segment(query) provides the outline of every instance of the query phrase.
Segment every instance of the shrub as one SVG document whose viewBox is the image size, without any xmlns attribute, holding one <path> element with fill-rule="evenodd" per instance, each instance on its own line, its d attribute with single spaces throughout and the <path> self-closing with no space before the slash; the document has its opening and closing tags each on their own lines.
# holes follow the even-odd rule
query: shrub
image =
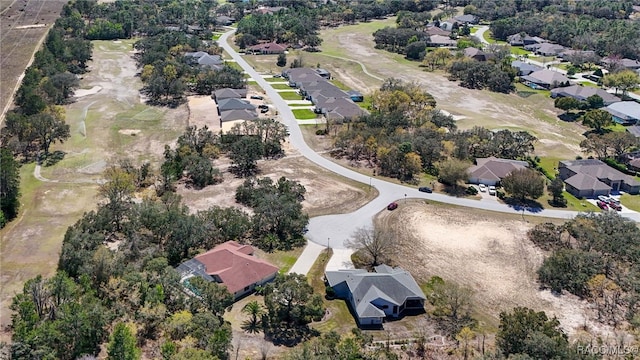
<svg viewBox="0 0 640 360">
<path fill-rule="evenodd" d="M 469 195 L 475 195 L 479 192 L 478 191 L 474 186 L 469 186 L 466 190 L 465 192 Z"/>
<path fill-rule="evenodd" d="M 317 130 L 316 130 L 315 134 L 318 135 L 327 135 L 327 130 L 325 129 L 319 129 Z"/>
<path fill-rule="evenodd" d="M 496 190 L 496 195 L 499 199 L 504 200 L 506 196 L 504 191 L 498 190 L 497 192 Z"/>
</svg>

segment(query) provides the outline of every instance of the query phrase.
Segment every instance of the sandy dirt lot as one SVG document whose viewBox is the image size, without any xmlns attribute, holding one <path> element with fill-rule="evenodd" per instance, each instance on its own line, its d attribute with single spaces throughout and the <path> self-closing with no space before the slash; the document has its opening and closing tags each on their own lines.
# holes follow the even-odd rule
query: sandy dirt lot
<svg viewBox="0 0 640 360">
<path fill-rule="evenodd" d="M 499 312 L 518 306 L 526 306 L 558 317 L 564 329 L 571 335 L 581 334 L 583 324 L 594 333 L 605 336 L 614 334 L 613 330 L 592 321 L 592 310 L 587 303 L 570 295 L 556 296 L 547 291 L 540 291 L 535 272 L 546 256 L 526 238 L 526 231 L 534 225 L 533 221 L 545 221 L 541 219 L 527 218 L 527 222 L 520 217 L 442 205 L 430 204 L 417 200 L 400 205 L 399 211 L 381 213 L 378 218 L 378 226 L 396 229 L 402 250 L 398 258 L 398 264 L 412 273 L 420 283 L 435 275 L 475 290 L 473 301 L 476 314 L 485 328 L 496 330 Z"/>
<path fill-rule="evenodd" d="M 40 45 L 48 30 L 59 16 L 60 11 L 67 0 L 1 0 L 0 5 L 0 111 L 0 119 L 4 119 L 4 113 L 9 107 L 14 91 L 22 78 L 25 69 L 31 61 L 33 55 Z"/>
</svg>

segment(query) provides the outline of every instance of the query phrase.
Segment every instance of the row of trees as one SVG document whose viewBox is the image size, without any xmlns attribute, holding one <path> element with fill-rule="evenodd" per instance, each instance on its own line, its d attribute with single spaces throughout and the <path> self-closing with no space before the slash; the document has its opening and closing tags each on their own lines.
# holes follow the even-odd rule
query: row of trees
<svg viewBox="0 0 640 360">
<path fill-rule="evenodd" d="M 238 22 L 238 26 L 236 38 L 236 43 L 242 48 L 253 45 L 262 40 L 295 45 L 304 45 L 314 48 L 320 45 L 322 41 L 318 35 L 319 24 L 316 10 L 306 8 L 296 7 L 289 9 L 284 9 L 275 14 L 251 14 L 244 17 Z"/>
<path fill-rule="evenodd" d="M 638 264 L 640 232 L 632 221 L 625 219 L 614 213 L 604 213 L 597 215 L 591 214 L 579 216 L 563 225 L 543 224 L 538 225 L 529 232 L 529 238 L 540 247 L 552 253 L 546 258 L 538 271 L 539 278 L 543 285 L 558 293 L 566 291 L 589 300 L 595 307 L 598 319 L 602 322 L 617 326 L 626 320 L 634 326 L 638 326 L 640 319 L 639 292 L 638 275 L 640 270 Z"/>
</svg>

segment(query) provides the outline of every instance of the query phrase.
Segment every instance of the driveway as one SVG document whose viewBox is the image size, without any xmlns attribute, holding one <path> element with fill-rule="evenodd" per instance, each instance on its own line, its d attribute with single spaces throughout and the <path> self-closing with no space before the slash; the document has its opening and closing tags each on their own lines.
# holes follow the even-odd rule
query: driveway
<svg viewBox="0 0 640 360">
<path fill-rule="evenodd" d="M 345 249 L 344 241 L 350 237 L 356 229 L 361 227 L 372 226 L 372 219 L 379 211 L 387 211 L 386 207 L 390 202 L 397 201 L 400 205 L 397 211 L 402 211 L 402 200 L 409 198 L 420 198 L 455 205 L 513 214 L 522 214 L 522 209 L 516 208 L 496 202 L 482 201 L 452 197 L 447 195 L 434 193 L 423 193 L 414 188 L 392 183 L 356 172 L 346 168 L 318 154 L 307 145 L 296 120 L 286 101 L 281 98 L 276 90 L 232 48 L 227 39 L 234 33 L 235 29 L 222 35 L 219 40 L 219 44 L 257 83 L 271 99 L 279 114 L 283 123 L 288 126 L 290 133 L 289 139 L 292 146 L 310 161 L 328 170 L 340 175 L 365 184 L 369 183 L 378 190 L 379 196 L 356 211 L 348 214 L 330 215 L 311 218 L 307 235 L 308 240 L 323 246 L 327 246 L 327 241 L 332 249 Z M 526 211 L 528 215 L 555 218 L 569 219 L 575 217 L 579 212 L 550 209 L 537 209 L 533 211 Z M 635 221 L 640 221 L 640 213 L 621 214 Z M 480 29 L 476 34 L 482 38 L 480 31 L 487 31 Z"/>
</svg>

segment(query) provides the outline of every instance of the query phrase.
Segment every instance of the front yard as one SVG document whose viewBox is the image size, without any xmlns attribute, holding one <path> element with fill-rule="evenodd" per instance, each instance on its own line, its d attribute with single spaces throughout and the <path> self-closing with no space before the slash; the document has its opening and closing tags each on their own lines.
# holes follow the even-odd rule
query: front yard
<svg viewBox="0 0 640 360">
<path fill-rule="evenodd" d="M 300 95 L 295 91 L 278 91 L 279 95 L 285 100 L 301 100 L 304 98 Z"/>
<path fill-rule="evenodd" d="M 307 109 L 293 109 L 292 111 L 296 119 L 300 120 L 315 119 L 318 115 L 311 110 Z"/>
</svg>

